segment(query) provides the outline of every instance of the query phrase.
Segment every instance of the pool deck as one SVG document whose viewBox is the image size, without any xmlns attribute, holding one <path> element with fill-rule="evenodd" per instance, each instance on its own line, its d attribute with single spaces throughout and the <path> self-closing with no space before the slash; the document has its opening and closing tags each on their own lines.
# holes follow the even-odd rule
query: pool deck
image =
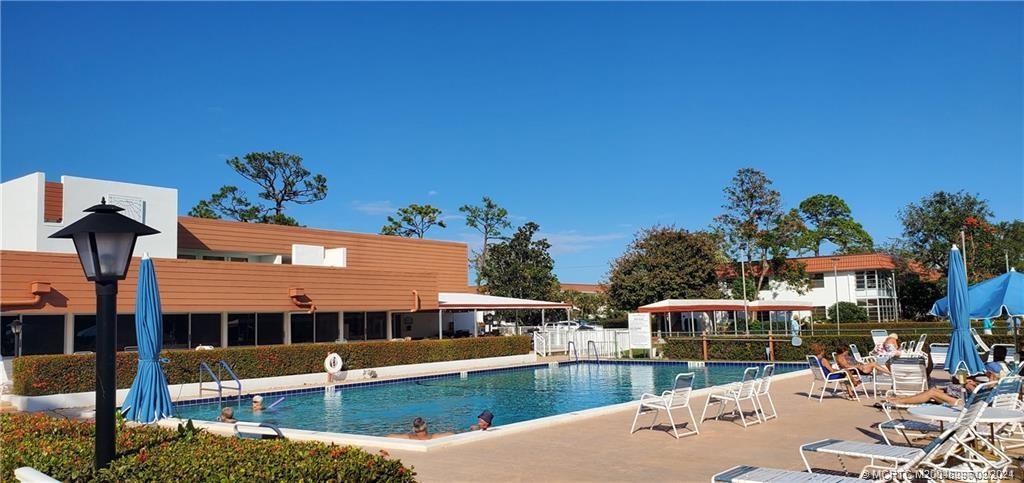
<svg viewBox="0 0 1024 483">
<path fill-rule="evenodd" d="M 712 475 L 735 465 L 746 464 L 796 470 L 805 470 L 798 449 L 800 445 L 826 438 L 837 438 L 868 442 L 883 442 L 873 426 L 884 419 L 884 413 L 872 406 L 876 400 L 850 401 L 827 394 L 821 403 L 806 396 L 811 375 L 776 381 L 772 392 L 780 417 L 745 429 L 737 421 L 709 419 L 700 426 L 701 434 L 676 440 L 667 431 L 667 419 L 662 413 L 658 421 L 666 425 L 662 430 L 640 429 L 632 435 L 628 434 L 635 411 L 629 409 L 578 421 L 421 453 L 401 450 L 389 450 L 390 455 L 415 468 L 419 479 L 426 482 L 485 481 L 709 481 Z M 815 469 L 838 470 L 842 469 L 837 458 L 814 455 L 808 458 Z M 695 397 L 691 401 L 696 418 L 700 417 L 706 397 Z M 849 468 L 858 472 L 868 461 L 845 459 Z M 651 421 L 648 414 L 641 416 L 640 424 Z"/>
</svg>

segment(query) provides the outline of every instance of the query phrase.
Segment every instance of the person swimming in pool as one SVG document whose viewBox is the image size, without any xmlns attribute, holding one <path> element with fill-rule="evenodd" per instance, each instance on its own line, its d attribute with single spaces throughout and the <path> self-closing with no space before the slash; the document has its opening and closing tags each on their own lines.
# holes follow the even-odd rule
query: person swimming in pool
<svg viewBox="0 0 1024 483">
<path fill-rule="evenodd" d="M 428 440 L 454 434 L 449 432 L 430 434 L 428 428 L 426 421 L 419 416 L 412 421 L 412 433 L 394 434 L 388 435 L 388 437 L 399 438 L 403 438 L 415 440 Z"/>
<path fill-rule="evenodd" d="M 263 400 L 263 396 L 257 395 L 252 398 L 252 411 L 255 413 L 260 412 L 264 409 L 262 404 Z"/>
<path fill-rule="evenodd" d="M 489 410 L 485 410 L 478 416 L 478 420 L 477 424 L 470 427 L 470 431 L 475 431 L 477 430 L 484 431 L 491 427 L 493 419 L 493 414 Z"/>
</svg>

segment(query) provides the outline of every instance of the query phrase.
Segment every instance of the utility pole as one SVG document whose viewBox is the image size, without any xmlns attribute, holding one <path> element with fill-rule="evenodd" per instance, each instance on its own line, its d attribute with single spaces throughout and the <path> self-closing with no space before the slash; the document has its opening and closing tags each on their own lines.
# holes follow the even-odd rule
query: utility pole
<svg viewBox="0 0 1024 483">
<path fill-rule="evenodd" d="M 749 322 L 748 303 L 748 299 L 746 291 L 746 286 L 745 269 L 744 262 L 745 261 L 741 260 L 741 266 L 742 286 L 742 291 L 744 303 L 745 325 L 745 331 L 746 335 L 749 335 Z"/>
<path fill-rule="evenodd" d="M 837 327 L 837 335 L 841 334 L 840 333 L 840 310 L 839 303 L 838 280 L 839 282 L 837 269 L 838 257 L 832 257 L 831 260 L 833 262 L 834 274 L 835 303 L 835 315 Z"/>
</svg>

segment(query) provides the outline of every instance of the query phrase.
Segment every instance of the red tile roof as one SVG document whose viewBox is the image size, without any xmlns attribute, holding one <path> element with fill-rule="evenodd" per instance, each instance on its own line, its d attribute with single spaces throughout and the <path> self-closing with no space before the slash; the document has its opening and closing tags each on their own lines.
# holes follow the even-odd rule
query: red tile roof
<svg viewBox="0 0 1024 483">
<path fill-rule="evenodd" d="M 787 259 L 791 262 L 799 262 L 804 264 L 806 272 L 810 274 L 817 273 L 826 273 L 834 270 L 845 271 L 876 270 L 876 269 L 891 270 L 895 268 L 895 263 L 890 255 L 882 253 L 868 253 L 864 254 L 842 255 L 832 255 L 813 257 L 799 257 Z M 718 275 L 723 278 L 732 275 L 738 275 L 738 273 L 733 274 L 730 272 L 739 271 L 737 266 L 725 265 L 719 269 Z M 748 274 L 756 273 L 757 267 L 748 266 Z M 837 259 L 833 265 L 833 258 Z"/>
</svg>

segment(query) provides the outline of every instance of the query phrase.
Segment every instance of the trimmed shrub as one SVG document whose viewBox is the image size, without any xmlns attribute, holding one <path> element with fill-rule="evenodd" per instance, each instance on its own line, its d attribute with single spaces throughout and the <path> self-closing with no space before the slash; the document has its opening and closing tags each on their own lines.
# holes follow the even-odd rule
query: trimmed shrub
<svg viewBox="0 0 1024 483">
<path fill-rule="evenodd" d="M 793 347 L 788 336 L 775 337 L 773 341 L 775 361 L 803 361 L 810 352 L 810 345 L 814 343 L 822 344 L 829 354 L 840 345 L 856 344 L 864 356 L 874 347 L 872 338 L 868 335 L 845 335 L 838 336 L 833 335 L 821 336 L 801 335 L 802 345 Z M 730 337 L 708 337 L 708 360 L 757 361 L 767 360 L 766 350 L 769 340 L 763 336 L 746 338 Z M 699 338 L 668 338 L 664 347 L 664 353 L 669 359 L 688 360 L 703 360 L 703 339 Z M 1005 335 L 983 337 L 987 344 L 1013 344 L 1013 337 Z M 948 343 L 949 335 L 929 334 L 926 343 Z"/>
<path fill-rule="evenodd" d="M 851 302 L 839 302 L 827 308 L 828 318 L 832 321 L 836 321 L 837 304 L 838 306 L 839 320 L 841 324 L 849 322 L 851 323 L 866 322 L 869 320 L 867 310 Z"/>
<path fill-rule="evenodd" d="M 532 347 L 532 339 L 526 336 L 490 337 L 438 340 L 303 344 L 226 348 L 202 351 L 186 350 L 163 351 L 162 356 L 170 361 L 162 365 L 169 384 L 198 383 L 200 362 L 205 362 L 213 368 L 218 360 L 226 360 L 241 379 L 292 375 L 323 372 L 323 361 L 329 353 L 336 352 L 344 359 L 346 369 L 354 369 L 528 354 Z M 13 393 L 28 396 L 95 391 L 95 354 L 83 355 L 47 355 L 19 357 L 13 361 Z M 116 356 L 117 388 L 129 388 L 137 371 L 138 357 L 137 353 L 119 352 Z"/>
<path fill-rule="evenodd" d="M 181 429 L 177 432 L 157 427 L 129 427 L 122 424 L 118 429 L 116 457 L 109 468 L 97 472 L 92 469 L 95 425 L 90 422 L 54 418 L 36 413 L 0 414 L 0 481 L 14 481 L 13 471 L 18 467 L 29 466 L 62 481 L 84 482 L 183 481 L 370 481 L 415 482 L 415 473 L 398 460 L 386 458 L 387 452 L 375 455 L 356 448 L 310 442 L 296 442 L 285 440 L 245 440 L 216 436 L 202 431 Z"/>
</svg>

